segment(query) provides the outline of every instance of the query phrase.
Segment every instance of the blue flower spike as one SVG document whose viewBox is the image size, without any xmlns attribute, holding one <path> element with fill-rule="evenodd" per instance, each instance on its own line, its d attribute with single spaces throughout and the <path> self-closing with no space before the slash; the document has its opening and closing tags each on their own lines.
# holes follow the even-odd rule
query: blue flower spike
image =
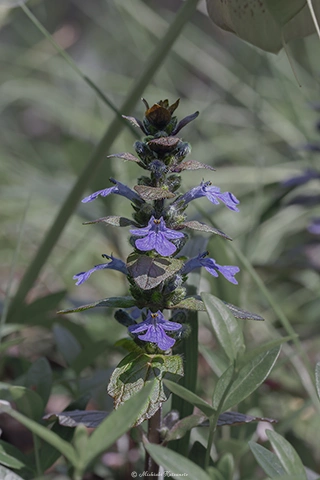
<svg viewBox="0 0 320 480">
<path fill-rule="evenodd" d="M 150 312 L 149 310 L 146 320 L 136 325 L 128 327 L 129 332 L 134 335 L 147 332 L 141 335 L 138 335 L 138 338 L 143 341 L 155 343 L 161 350 L 165 351 L 172 347 L 176 340 L 168 336 L 165 332 L 168 331 L 176 331 L 182 328 L 181 324 L 174 322 L 166 320 L 160 310 L 155 313 Z"/>
<path fill-rule="evenodd" d="M 130 230 L 131 234 L 142 238 L 135 241 L 136 248 L 142 251 L 148 251 L 155 250 L 160 255 L 166 257 L 171 255 L 175 252 L 177 248 L 170 240 L 178 239 L 184 237 L 184 234 L 175 230 L 166 227 L 163 217 L 156 219 L 153 215 L 149 221 L 147 227 Z"/>
</svg>

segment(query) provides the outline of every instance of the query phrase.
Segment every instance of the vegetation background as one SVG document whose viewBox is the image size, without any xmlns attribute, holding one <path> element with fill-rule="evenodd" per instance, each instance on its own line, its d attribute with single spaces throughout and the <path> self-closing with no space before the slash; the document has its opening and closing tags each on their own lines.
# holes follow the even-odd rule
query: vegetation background
<svg viewBox="0 0 320 480">
<path fill-rule="evenodd" d="M 181 1 L 32 0 L 27 8 L 0 8 L 0 110 L 1 251 L 1 288 L 3 295 L 0 374 L 6 384 L 33 386 L 27 373 L 40 357 L 46 357 L 53 372 L 46 412 L 60 411 L 70 402 L 86 394 L 90 396 L 90 409 L 112 410 L 112 403 L 105 390 L 110 374 L 124 353 L 113 344 L 126 335 L 125 329 L 114 321 L 111 310 L 96 310 L 61 318 L 55 314 L 62 300 L 65 307 L 88 303 L 101 298 L 127 294 L 127 284 L 118 272 L 98 272 L 83 286 L 75 287 L 71 276 L 101 262 L 101 253 L 108 253 L 125 259 L 131 248 L 122 230 L 81 224 L 94 218 L 131 211 L 127 201 L 120 197 L 101 199 L 89 205 L 78 204 L 61 235 L 50 235 L 55 249 L 39 256 L 32 272 L 39 270 L 40 274 L 34 285 L 31 275 L 22 283 L 28 306 L 21 307 L 21 298 L 15 296 L 20 283 L 69 193 L 116 114 L 92 86 L 92 81 L 117 108 L 124 104 L 130 90 L 152 59 L 153 52 L 181 5 Z M 142 93 L 150 104 L 167 97 L 171 103 L 180 97 L 179 118 L 199 109 L 200 117 L 185 129 L 182 136 L 193 146 L 190 158 L 213 165 L 217 171 L 205 176 L 224 190 L 232 191 L 241 201 L 241 212 L 237 214 L 199 202 L 199 208 L 190 207 L 190 218 L 214 217 L 214 222 L 234 239 L 232 246 L 213 238 L 208 246 L 211 255 L 221 264 L 239 264 L 238 286 L 233 286 L 222 278 L 212 279 L 203 274 L 199 291 L 209 291 L 225 300 L 262 315 L 267 321 L 242 323 L 246 339 L 252 347 L 295 332 L 300 338 L 287 344 L 270 377 L 256 392 L 239 406 L 240 412 L 275 418 L 280 421 L 274 428 L 291 442 L 307 467 L 320 473 L 320 412 L 308 374 L 319 360 L 320 256 L 319 236 L 309 234 L 306 228 L 319 209 L 319 178 L 297 187 L 284 186 L 281 182 L 316 167 L 319 155 L 306 146 L 317 142 L 315 107 L 319 108 L 319 43 L 315 35 L 289 43 L 289 53 L 301 86 L 296 80 L 285 52 L 274 55 L 265 53 L 218 29 L 208 19 L 203 2 L 198 9 Z M 139 134 L 123 124 L 99 166 L 82 186 L 82 195 L 108 186 L 110 176 L 132 187 L 139 172 L 135 165 L 105 158 L 108 154 L 132 150 L 132 144 Z M 257 480 L 265 477 L 247 446 L 247 438 L 266 443 L 263 424 L 235 428 L 223 427 L 216 442 L 217 452 L 231 451 L 236 461 L 236 478 Z M 200 351 L 197 394 L 210 399 L 225 356 L 209 329 L 206 315 L 200 314 Z M 138 462 L 139 451 L 124 437 L 104 456 L 94 472 L 104 478 L 124 478 L 123 469 Z M 32 436 L 16 422 L 2 420 L 3 437 L 28 453 L 32 447 Z M 68 56 L 67 61 L 43 34 L 30 16 L 30 11 Z M 185 190 L 202 180 L 203 173 L 185 173 Z M 143 103 L 137 103 L 133 111 L 120 111 L 142 118 L 144 110 Z M 85 360 L 73 366 L 80 347 L 86 349 Z M 192 434 L 194 439 L 202 438 L 203 432 L 196 428 Z M 49 478 L 56 478 L 63 465 L 58 465 Z M 8 299 L 15 298 L 13 308 L 8 310 Z"/>
</svg>

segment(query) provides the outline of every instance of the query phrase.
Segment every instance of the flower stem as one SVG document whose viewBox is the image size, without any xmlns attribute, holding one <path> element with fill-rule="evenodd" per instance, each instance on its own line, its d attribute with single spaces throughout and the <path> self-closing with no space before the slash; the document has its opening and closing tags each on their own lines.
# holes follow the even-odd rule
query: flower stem
<svg viewBox="0 0 320 480">
<path fill-rule="evenodd" d="M 157 444 L 161 443 L 160 431 L 161 423 L 161 414 L 162 408 L 160 407 L 156 413 L 149 419 L 148 424 L 148 439 L 150 443 Z M 148 452 L 146 452 L 145 463 L 145 471 L 150 475 L 157 475 L 159 470 L 159 466 L 150 456 Z"/>
</svg>

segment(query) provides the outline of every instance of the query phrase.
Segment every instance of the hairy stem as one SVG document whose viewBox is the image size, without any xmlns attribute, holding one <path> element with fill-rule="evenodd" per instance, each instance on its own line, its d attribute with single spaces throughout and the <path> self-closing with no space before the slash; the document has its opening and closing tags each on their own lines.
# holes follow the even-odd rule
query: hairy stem
<svg viewBox="0 0 320 480">
<path fill-rule="evenodd" d="M 148 424 L 148 439 L 150 443 L 157 444 L 161 443 L 160 433 L 161 419 L 161 412 L 162 408 L 160 407 L 158 411 L 149 419 Z M 150 475 L 157 475 L 159 470 L 159 466 L 150 456 L 146 451 L 145 464 L 145 471 Z"/>
</svg>

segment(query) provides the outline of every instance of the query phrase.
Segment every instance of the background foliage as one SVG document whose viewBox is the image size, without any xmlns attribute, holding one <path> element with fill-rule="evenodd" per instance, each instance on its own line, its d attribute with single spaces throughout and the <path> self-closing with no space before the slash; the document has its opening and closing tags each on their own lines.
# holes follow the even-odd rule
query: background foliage
<svg viewBox="0 0 320 480">
<path fill-rule="evenodd" d="M 125 214 L 130 208 L 122 197 L 102 199 L 84 207 L 73 198 L 77 207 L 59 238 L 52 231 L 51 240 L 54 248 L 50 256 L 39 258 L 36 267 L 41 273 L 35 286 L 26 277 L 23 283 L 28 305 L 23 307 L 18 296 L 8 312 L 8 298 L 14 295 L 25 272 L 65 200 L 116 114 L 91 85 L 93 81 L 117 108 L 124 104 L 136 80 L 152 61 L 152 55 L 180 6 L 180 1 L 130 1 L 76 0 L 41 0 L 27 3 L 30 10 L 77 65 L 76 69 L 61 56 L 22 8 L 0 10 L 1 106 L 1 231 L 1 286 L 4 298 L 1 326 L 1 398 L 15 400 L 22 413 L 37 421 L 44 412 L 61 411 L 71 402 L 75 402 L 73 408 L 83 408 L 87 399 L 92 410 L 112 410 L 112 403 L 104 390 L 112 371 L 124 352 L 113 344 L 125 335 L 124 329 L 114 321 L 111 310 L 93 310 L 62 319 L 54 313 L 62 302 L 66 309 L 108 296 L 127 295 L 127 286 L 118 272 L 99 272 L 80 288 L 74 286 L 73 275 L 98 263 L 102 252 L 125 258 L 131 249 L 122 231 L 97 225 L 81 226 L 83 222 L 109 214 Z M 211 219 L 234 239 L 231 245 L 214 238 L 207 245 L 212 257 L 218 252 L 220 264 L 240 264 L 239 286 L 230 285 L 224 278 L 212 279 L 203 273 L 200 290 L 262 315 L 267 321 L 239 323 L 250 348 L 296 333 L 300 337 L 286 344 L 270 377 L 257 391 L 239 405 L 239 412 L 278 419 L 275 429 L 293 445 L 305 466 L 319 473 L 319 407 L 312 373 L 319 358 L 319 238 L 308 233 L 307 226 L 319 207 L 316 202 L 294 202 L 295 196 L 319 193 L 319 179 L 296 188 L 282 186 L 281 182 L 317 165 L 317 154 L 303 147 L 317 139 L 315 127 L 317 115 L 312 106 L 318 103 L 319 88 L 317 64 L 319 45 L 315 36 L 291 42 L 290 52 L 301 87 L 297 84 L 285 53 L 276 56 L 264 53 L 212 26 L 201 3 L 151 81 L 147 82 L 143 94 L 152 104 L 161 98 L 182 99 L 179 117 L 200 109 L 201 115 L 182 135 L 194 146 L 190 158 L 213 165 L 218 170 L 209 177 L 224 190 L 231 190 L 241 201 L 241 213 L 237 215 L 200 203 L 188 212 L 196 219 Z M 262 423 L 235 428 L 224 427 L 216 433 L 214 458 L 220 461 L 226 478 L 256 479 L 274 476 L 256 463 L 257 450 L 250 451 L 248 441 L 259 442 L 270 451 L 269 439 L 276 453 L 277 433 L 266 434 Z M 200 353 L 197 394 L 206 400 L 211 398 L 218 378 L 226 365 L 226 351 L 218 344 L 206 314 L 199 313 Z M 131 439 L 123 437 L 91 469 L 103 478 L 122 478 L 139 464 L 140 453 Z M 105 158 L 82 189 L 89 192 L 107 187 L 110 175 L 131 186 L 137 174 L 135 165 Z M 31 455 L 33 439 L 29 431 L 8 417 L 2 417 L 3 441 L 10 441 L 27 455 Z M 111 131 L 112 145 L 103 155 L 132 150 L 131 146 L 138 133 L 123 125 L 120 136 Z M 202 179 L 202 172 L 185 173 L 183 178 L 186 191 Z M 28 461 L 37 464 L 38 479 L 54 459 L 42 451 L 41 458 L 48 458 L 48 465 L 33 457 Z M 192 442 L 205 442 L 206 431 L 198 428 L 192 431 Z M 142 117 L 143 107 L 134 101 L 125 113 Z M 67 473 L 62 460 L 46 478 L 57 478 L 58 472 Z M 28 394 L 20 387 L 29 387 Z"/>
</svg>

